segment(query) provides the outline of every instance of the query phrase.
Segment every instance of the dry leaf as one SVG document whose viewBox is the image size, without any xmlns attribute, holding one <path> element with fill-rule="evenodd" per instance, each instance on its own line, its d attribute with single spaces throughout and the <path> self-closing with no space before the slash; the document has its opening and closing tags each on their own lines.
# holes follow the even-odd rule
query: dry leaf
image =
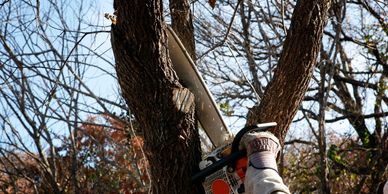
<svg viewBox="0 0 388 194">
<path fill-rule="evenodd" d="M 208 0 L 209 5 L 214 9 L 216 1 L 217 0 Z"/>
</svg>

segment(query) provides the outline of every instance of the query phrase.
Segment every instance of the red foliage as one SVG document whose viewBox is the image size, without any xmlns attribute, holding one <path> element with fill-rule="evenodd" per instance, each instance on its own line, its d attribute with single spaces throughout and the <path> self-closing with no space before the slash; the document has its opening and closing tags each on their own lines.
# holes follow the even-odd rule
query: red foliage
<svg viewBox="0 0 388 194">
<path fill-rule="evenodd" d="M 62 144 L 55 149 L 58 151 L 54 159 L 57 177 L 56 183 L 64 193 L 73 193 L 75 188 L 80 193 L 86 194 L 97 193 L 121 193 L 136 194 L 147 193 L 149 185 L 149 178 L 147 173 L 148 163 L 142 151 L 143 143 L 143 137 L 131 133 L 130 124 L 124 120 L 106 115 L 101 115 L 97 116 L 91 116 L 76 129 L 74 131 L 76 143 L 74 148 L 69 137 L 64 138 Z M 41 193 L 53 193 L 50 187 L 51 182 L 47 178 L 47 170 L 42 161 L 30 155 L 22 154 L 16 154 L 8 158 L 9 164 L 0 166 L 0 187 L 0 191 L 12 193 L 17 190 L 17 193 L 35 193 L 34 186 Z M 4 173 L 8 170 L 18 172 L 18 174 Z M 72 172 L 76 167 L 76 177 Z M 75 178 L 77 185 L 72 184 Z"/>
</svg>

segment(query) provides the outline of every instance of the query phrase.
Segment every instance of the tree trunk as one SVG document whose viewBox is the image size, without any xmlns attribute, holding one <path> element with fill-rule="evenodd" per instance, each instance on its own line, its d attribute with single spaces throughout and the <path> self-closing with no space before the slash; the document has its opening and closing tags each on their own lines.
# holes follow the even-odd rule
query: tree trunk
<svg viewBox="0 0 388 194">
<path fill-rule="evenodd" d="M 193 184 L 190 180 L 193 173 L 198 170 L 198 164 L 201 158 L 198 132 L 195 128 L 194 107 L 194 98 L 192 93 L 187 89 L 181 86 L 176 75 L 173 70 L 167 47 L 167 40 L 163 18 L 162 4 L 161 0 L 134 0 L 130 1 L 120 0 L 114 0 L 114 7 L 117 12 L 117 22 L 112 27 L 112 44 L 116 62 L 116 69 L 123 96 L 144 132 L 146 154 L 149 161 L 153 193 L 204 193 L 201 184 Z"/>
<path fill-rule="evenodd" d="M 282 53 L 277 67 L 275 70 L 273 79 L 268 85 L 263 98 L 259 106 L 253 107 L 248 114 L 248 120 L 247 124 L 250 125 L 262 122 L 277 122 L 278 126 L 271 131 L 283 142 L 287 131 L 298 109 L 308 87 L 316 61 L 317 56 L 320 49 L 323 30 L 326 24 L 328 12 L 331 2 L 330 0 L 299 0 L 295 8 L 286 40 L 285 40 Z"/>
<path fill-rule="evenodd" d="M 136 115 L 137 121 L 144 131 L 145 147 L 150 166 L 153 193 L 203 193 L 203 188 L 198 184 L 192 184 L 190 177 L 197 168 L 200 158 L 200 144 L 197 131 L 194 126 L 194 96 L 186 89 L 181 86 L 175 73 L 172 69 L 167 46 L 167 41 L 162 12 L 162 2 L 158 0 L 135 0 L 131 1 L 115 0 L 114 7 L 117 12 L 117 22 L 112 27 L 112 44 L 116 62 L 116 69 L 123 96 L 132 112 Z M 307 88 L 319 49 L 323 30 L 329 5 L 329 0 L 319 1 L 300 0 L 297 4 L 288 36 L 284 45 L 284 50 L 273 80 L 268 87 L 259 108 L 254 109 L 249 119 L 250 123 L 269 121 L 276 121 L 279 125 L 277 135 L 282 139 L 297 110 Z M 170 10 L 176 9 L 181 4 L 177 3 L 171 5 Z M 187 48 L 193 54 L 193 49 L 188 43 Z M 175 29 L 181 28 L 177 21 L 177 26 L 173 25 Z M 182 36 L 178 30 L 178 35 Z"/>
<path fill-rule="evenodd" d="M 190 5 L 188 0 L 169 0 L 170 4 L 169 4 L 172 22 L 172 27 L 174 31 L 178 36 L 193 60 L 194 62 L 196 57 L 195 48 L 194 29 L 192 21 L 192 16 L 190 8 Z"/>
</svg>

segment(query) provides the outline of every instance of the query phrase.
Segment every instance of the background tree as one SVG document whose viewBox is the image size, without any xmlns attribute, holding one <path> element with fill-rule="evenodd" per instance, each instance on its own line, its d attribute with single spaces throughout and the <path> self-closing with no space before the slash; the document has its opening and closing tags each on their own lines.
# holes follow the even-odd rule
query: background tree
<svg viewBox="0 0 388 194">
<path fill-rule="evenodd" d="M 143 158 L 132 144 L 131 137 L 135 137 L 125 118 L 130 118 L 115 88 L 99 92 L 95 90 L 95 84 L 111 80 L 112 86 L 116 78 L 113 69 L 111 54 L 107 39 L 109 35 L 108 26 L 101 26 L 99 20 L 89 20 L 89 17 L 97 14 L 97 8 L 90 6 L 92 2 L 78 1 L 71 2 L 61 1 L 5 1 L 0 4 L 0 150 L 0 193 L 103 193 L 118 192 L 122 189 L 130 192 L 147 191 L 147 184 L 145 173 L 135 168 L 139 166 L 137 162 Z M 105 119 L 98 122 L 91 119 L 103 114 Z M 109 149 L 116 148 L 114 153 Z"/>
</svg>

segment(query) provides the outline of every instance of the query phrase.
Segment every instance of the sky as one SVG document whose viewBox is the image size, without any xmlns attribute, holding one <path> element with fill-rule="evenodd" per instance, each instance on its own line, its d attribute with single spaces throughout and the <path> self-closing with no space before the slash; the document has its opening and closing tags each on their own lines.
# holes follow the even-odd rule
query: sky
<svg viewBox="0 0 388 194">
<path fill-rule="evenodd" d="M 115 72 L 114 67 L 114 62 L 110 41 L 110 33 L 100 33 L 96 35 L 88 35 L 82 40 L 81 44 L 90 46 L 96 53 L 104 53 L 103 55 L 109 62 L 104 61 L 99 58 L 93 57 L 85 59 L 99 68 L 89 68 L 85 69 L 84 80 L 88 88 L 97 95 L 113 101 L 118 101 L 120 95 L 118 89 L 118 84 L 114 77 Z M 90 30 L 86 24 L 99 24 L 99 29 L 109 31 L 110 29 L 110 21 L 104 17 L 104 13 L 113 13 L 113 1 L 93 0 L 84 3 L 85 10 L 85 14 L 82 16 L 86 23 L 82 31 L 86 31 Z M 230 129 L 234 132 L 236 132 L 245 125 L 245 120 L 231 117 L 224 117 Z M 329 129 L 339 131 L 341 128 L 344 134 L 352 130 L 346 121 L 327 125 Z M 352 56 L 354 63 L 365 64 L 364 58 L 360 56 L 355 48 Z M 290 134 L 303 135 L 303 131 L 300 126 L 292 125 L 290 132 Z M 246 110 L 246 108 L 252 106 L 252 103 L 247 102 L 243 106 L 245 107 L 234 111 L 236 111 L 243 115 Z M 97 103 L 89 98 L 85 97 L 84 100 L 87 104 L 98 107 Z M 58 32 L 53 28 L 51 37 L 55 41 L 59 41 L 56 38 Z M 210 90 L 217 93 L 220 88 L 213 85 L 209 85 Z M 367 102 L 373 102 L 373 94 L 367 94 Z M 71 20 L 76 19 L 74 15 L 68 14 L 66 19 Z M 104 70 L 113 74 L 113 76 L 105 74 L 100 70 Z M 42 1 L 42 11 L 48 6 L 43 3 L 47 1 Z M 236 63 L 233 59 L 226 59 L 225 62 Z M 371 111 L 372 106 L 369 106 L 370 110 L 369 111 L 367 105 L 365 111 L 367 112 Z M 75 28 L 71 21 L 69 21 L 70 28 Z M 118 108 L 110 107 L 114 111 L 120 111 Z M 350 19 L 358 15 L 350 15 L 348 19 Z M 77 6 L 75 5 L 69 8 L 74 10 Z M 40 16 L 43 18 L 49 16 L 44 14 Z M 214 10 L 210 10 L 217 14 L 217 8 Z M 196 18 L 203 17 L 200 13 Z M 367 124 L 369 125 L 373 125 L 373 121 Z M 54 24 L 53 26 L 61 24 L 58 21 L 58 24 Z M 83 117 L 88 117 L 86 113 Z M 168 17 L 165 21 L 169 21 Z"/>
</svg>

